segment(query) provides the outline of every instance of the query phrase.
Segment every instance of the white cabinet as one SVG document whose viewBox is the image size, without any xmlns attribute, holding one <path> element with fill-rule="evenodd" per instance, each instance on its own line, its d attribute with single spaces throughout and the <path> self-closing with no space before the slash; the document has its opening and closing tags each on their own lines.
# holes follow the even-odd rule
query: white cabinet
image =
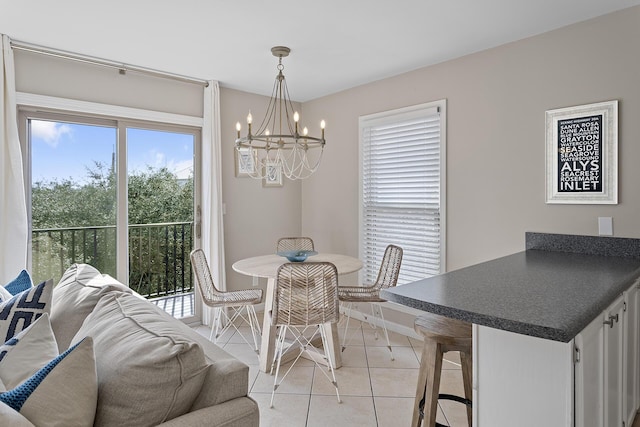
<svg viewBox="0 0 640 427">
<path fill-rule="evenodd" d="M 640 292 L 635 285 L 625 292 L 585 328 L 571 341 L 566 343 L 527 336 L 479 325 L 473 325 L 473 412 L 473 427 L 538 427 L 542 426 L 565 427 L 630 427 L 640 402 L 640 368 L 638 334 L 640 330 Z"/>
<path fill-rule="evenodd" d="M 640 330 L 639 325 L 639 314 L 640 294 L 637 283 L 625 293 L 625 322 L 623 326 L 624 332 L 624 375 L 623 379 L 624 383 L 623 392 L 623 418 L 626 422 L 626 426 L 632 425 L 637 410 L 640 406 L 638 393 L 640 388 L 640 368 L 639 370 L 640 358 L 639 348 L 640 342 L 638 335 Z"/>
<path fill-rule="evenodd" d="M 639 370 L 638 371 L 639 355 L 638 328 L 639 320 L 638 311 L 640 295 L 636 284 L 616 300 L 599 316 L 577 335 L 574 341 L 576 355 L 575 360 L 575 425 L 579 427 L 630 427 L 638 408 Z"/>
<path fill-rule="evenodd" d="M 624 299 L 621 295 L 604 313 L 603 319 L 604 357 L 604 425 L 614 427 L 618 426 L 622 427 L 623 409 L 623 365 L 624 319 Z"/>
<path fill-rule="evenodd" d="M 600 315 L 575 337 L 575 426 L 590 427 L 604 427 L 604 330 L 601 316 Z"/>
</svg>

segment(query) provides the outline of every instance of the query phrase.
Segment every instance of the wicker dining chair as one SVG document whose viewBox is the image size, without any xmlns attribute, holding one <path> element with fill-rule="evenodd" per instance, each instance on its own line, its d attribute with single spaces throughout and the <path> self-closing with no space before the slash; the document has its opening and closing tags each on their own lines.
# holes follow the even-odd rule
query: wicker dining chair
<svg viewBox="0 0 640 427">
<path fill-rule="evenodd" d="M 283 237 L 278 240 L 277 245 L 276 252 L 280 252 L 300 250 L 305 250 L 314 251 L 314 243 L 312 239 L 308 237 Z"/>
<path fill-rule="evenodd" d="M 252 289 L 232 291 L 220 291 L 215 285 L 204 252 L 200 249 L 195 249 L 190 254 L 191 265 L 205 304 L 210 307 L 214 308 L 215 313 L 211 326 L 211 333 L 209 338 L 211 341 L 215 331 L 215 341 L 232 326 L 248 345 L 252 346 L 240 331 L 236 322 L 240 319 L 247 323 L 251 329 L 254 351 L 259 354 L 259 340 L 261 336 L 260 324 L 253 306 L 262 302 L 263 289 Z M 228 315 L 228 309 L 232 310 L 232 316 Z M 246 312 L 246 318 L 243 312 L 244 308 Z M 221 326 L 224 321 L 225 325 Z"/>
<path fill-rule="evenodd" d="M 339 319 L 339 304 L 337 296 L 338 280 L 337 270 L 334 264 L 327 262 L 303 262 L 299 263 L 286 263 L 280 266 L 277 273 L 276 284 L 272 314 L 272 324 L 279 328 L 276 342 L 274 363 L 276 368 L 270 406 L 273 407 L 274 396 L 276 390 L 305 351 L 314 353 L 313 361 L 324 375 L 334 386 L 339 404 L 341 402 L 333 364 L 330 356 L 313 345 L 312 341 L 320 334 L 323 349 L 327 349 L 327 338 L 323 325 L 327 323 L 337 323 Z M 299 345 L 299 352 L 296 357 L 282 377 L 278 381 L 283 352 L 295 349 L 294 345 Z M 328 375 L 326 367 L 320 365 L 317 359 L 326 361 L 332 377 Z M 293 336 L 293 342 L 286 342 L 285 338 L 291 339 Z"/>
<path fill-rule="evenodd" d="M 343 335 L 342 352 L 346 348 L 347 342 L 347 335 L 352 306 L 355 303 L 371 303 L 371 317 L 380 319 L 387 343 L 387 346 L 391 354 L 391 360 L 394 360 L 392 348 L 390 344 L 387 330 L 382 309 L 380 303 L 387 301 L 380 297 L 380 290 L 395 286 L 397 282 L 403 255 L 403 249 L 398 246 L 390 244 L 386 248 L 381 264 L 376 281 L 371 285 L 367 286 L 339 286 L 338 291 L 339 301 L 344 303 L 344 312 L 346 319 L 345 330 Z M 378 333 L 376 323 L 370 319 L 366 314 L 365 319 L 369 325 L 373 328 L 375 339 L 378 339 Z"/>
</svg>

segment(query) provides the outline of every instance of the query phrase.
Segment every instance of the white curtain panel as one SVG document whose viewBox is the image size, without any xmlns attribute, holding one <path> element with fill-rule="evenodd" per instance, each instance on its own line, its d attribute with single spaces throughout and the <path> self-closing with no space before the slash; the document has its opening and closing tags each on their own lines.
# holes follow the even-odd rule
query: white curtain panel
<svg viewBox="0 0 640 427">
<path fill-rule="evenodd" d="M 4 284 L 16 277 L 21 270 L 26 268 L 28 232 L 23 169 L 21 149 L 19 141 L 16 114 L 16 96 L 13 54 L 9 37 L 2 35 L 2 55 L 0 59 L 0 153 L 0 284 Z"/>
<path fill-rule="evenodd" d="M 221 291 L 226 289 L 223 223 L 222 206 L 222 154 L 220 127 L 219 85 L 217 81 L 209 81 L 204 90 L 204 99 L 202 141 L 202 248 L 207 258 L 215 284 Z M 213 318 L 210 308 L 203 305 L 203 324 L 210 324 Z"/>
</svg>

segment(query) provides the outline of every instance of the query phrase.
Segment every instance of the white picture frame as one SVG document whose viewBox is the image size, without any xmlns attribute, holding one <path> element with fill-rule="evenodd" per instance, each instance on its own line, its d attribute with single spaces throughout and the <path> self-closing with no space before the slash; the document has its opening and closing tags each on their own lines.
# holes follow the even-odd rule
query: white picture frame
<svg viewBox="0 0 640 427">
<path fill-rule="evenodd" d="M 550 110 L 546 111 L 546 204 L 618 204 L 618 100 Z"/>
<path fill-rule="evenodd" d="M 234 149 L 235 163 L 235 177 L 247 177 L 256 175 L 256 157 L 254 152 L 248 148 L 242 147 Z"/>
<path fill-rule="evenodd" d="M 264 166 L 265 170 L 264 169 L 263 187 L 280 187 L 283 185 L 282 168 L 280 163 L 273 161 L 267 161 Z"/>
</svg>

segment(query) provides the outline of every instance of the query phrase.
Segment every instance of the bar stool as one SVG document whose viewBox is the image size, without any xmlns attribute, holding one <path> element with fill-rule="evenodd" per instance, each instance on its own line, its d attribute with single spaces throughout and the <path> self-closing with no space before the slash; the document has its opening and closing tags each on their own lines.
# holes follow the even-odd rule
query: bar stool
<svg viewBox="0 0 640 427">
<path fill-rule="evenodd" d="M 424 418 L 426 427 L 443 426 L 436 422 L 436 416 L 438 399 L 444 399 L 457 401 L 466 405 L 468 422 L 471 427 L 472 413 L 471 407 L 472 385 L 472 339 L 471 324 L 461 321 L 429 313 L 417 317 L 414 324 L 414 330 L 423 337 L 424 341 L 413 412 L 412 427 L 420 427 Z M 439 393 L 443 353 L 451 351 L 460 351 L 465 398 Z"/>
</svg>

